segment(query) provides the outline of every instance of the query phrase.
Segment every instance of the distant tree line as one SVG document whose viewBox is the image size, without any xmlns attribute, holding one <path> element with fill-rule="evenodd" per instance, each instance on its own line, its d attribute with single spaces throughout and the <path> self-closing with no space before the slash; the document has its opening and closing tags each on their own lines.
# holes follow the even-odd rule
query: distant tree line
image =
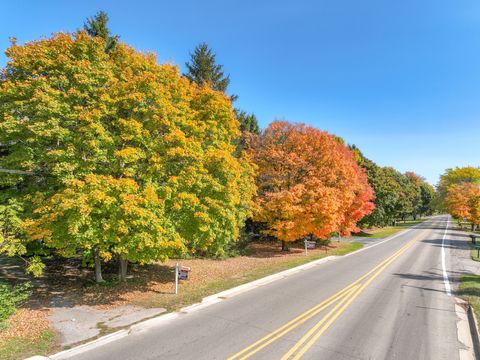
<svg viewBox="0 0 480 360">
<path fill-rule="evenodd" d="M 396 219 L 404 220 L 409 216 L 415 218 L 430 214 L 434 211 L 433 202 L 435 195 L 435 189 L 420 176 L 412 172 L 407 172 L 403 174 L 391 167 L 382 167 L 376 164 L 371 160 L 365 157 L 357 147 L 351 145 L 351 148 L 356 154 L 357 161 L 360 166 L 365 169 L 369 182 L 373 189 L 375 194 L 375 209 L 361 220 L 359 224 L 363 227 L 381 227 L 389 225 Z"/>
</svg>

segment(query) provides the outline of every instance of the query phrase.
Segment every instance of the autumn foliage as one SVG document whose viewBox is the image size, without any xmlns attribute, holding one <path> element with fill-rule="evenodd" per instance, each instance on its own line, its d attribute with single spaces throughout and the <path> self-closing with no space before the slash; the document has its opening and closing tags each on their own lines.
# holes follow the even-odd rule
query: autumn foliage
<svg viewBox="0 0 480 360">
<path fill-rule="evenodd" d="M 463 183 L 454 184 L 449 187 L 445 199 L 445 206 L 447 210 L 454 218 L 461 219 L 465 219 L 476 225 L 480 224 L 480 184 L 472 182 L 461 182 Z"/>
<path fill-rule="evenodd" d="M 104 38 L 89 36 L 83 31 L 73 34 L 56 34 L 52 38 L 31 42 L 21 46 L 14 43 L 6 52 L 11 61 L 1 74 L 0 89 L 0 143 L 6 146 L 0 160 L 0 167 L 31 172 L 33 176 L 6 175 L 0 180 L 25 207 L 25 220 L 21 227 L 28 240 L 39 242 L 65 256 L 71 256 L 81 250 L 88 261 L 94 248 L 105 261 L 116 257 L 135 262 L 148 262 L 187 252 L 217 255 L 222 254 L 226 246 L 238 238 L 239 231 L 251 210 L 251 200 L 255 191 L 253 165 L 247 155 L 236 146 L 240 131 L 230 100 L 222 93 L 205 86 L 198 86 L 180 75 L 178 67 L 168 64 L 158 64 L 154 55 L 140 53 L 120 42 L 107 53 Z"/>
<path fill-rule="evenodd" d="M 438 186 L 438 196 L 437 200 L 439 208 L 448 212 L 461 223 L 461 221 L 466 220 L 472 224 L 472 231 L 480 222 L 480 168 L 468 166 L 470 167 L 459 167 L 447 169 L 441 176 Z"/>
<path fill-rule="evenodd" d="M 293 124 L 283 121 L 277 121 L 270 124 L 263 134 L 253 139 L 251 146 L 251 154 L 258 167 L 256 207 L 255 216 L 257 220 L 269 224 L 266 232 L 284 241 L 294 241 L 309 234 L 323 239 L 336 232 L 347 234 L 357 230 L 357 222 L 364 216 L 372 211 L 374 195 L 363 169 L 358 166 L 351 151 L 338 139 L 328 133 L 300 124 Z"/>
</svg>

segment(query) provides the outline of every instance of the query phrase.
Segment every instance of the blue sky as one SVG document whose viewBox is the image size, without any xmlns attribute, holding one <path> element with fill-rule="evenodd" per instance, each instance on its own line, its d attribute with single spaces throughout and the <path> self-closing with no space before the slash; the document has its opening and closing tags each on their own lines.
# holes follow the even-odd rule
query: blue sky
<svg viewBox="0 0 480 360">
<path fill-rule="evenodd" d="M 349 143 L 354 143 L 370 158 L 379 164 L 392 166 L 403 172 L 411 170 L 423 175 L 434 185 L 440 174 L 449 167 L 480 164 L 480 9 L 479 0 L 399 0 L 259 1 L 152 1 L 34 1 L 20 0 L 3 2 L 0 26 L 0 66 L 4 66 L 7 60 L 3 52 L 9 45 L 8 37 L 15 36 L 20 43 L 61 31 L 74 31 L 82 26 L 84 19 L 102 9 L 109 14 L 111 28 L 121 39 L 139 50 L 156 52 L 160 62 L 174 62 L 183 69 L 191 50 L 201 41 L 208 42 L 231 77 L 230 92 L 240 95 L 236 106 L 256 114 L 262 127 L 277 118 L 309 124 L 343 137 Z"/>
</svg>

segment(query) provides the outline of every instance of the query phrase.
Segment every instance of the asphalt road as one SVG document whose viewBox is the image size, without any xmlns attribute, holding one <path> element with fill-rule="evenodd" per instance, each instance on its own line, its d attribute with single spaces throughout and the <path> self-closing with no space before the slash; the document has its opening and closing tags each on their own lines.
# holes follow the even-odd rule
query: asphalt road
<svg viewBox="0 0 480 360">
<path fill-rule="evenodd" d="M 336 359 L 445 359 L 452 360 L 459 359 L 459 349 L 462 345 L 457 339 L 457 318 L 454 308 L 454 297 L 447 294 L 449 284 L 443 275 L 452 276 L 450 250 L 458 240 L 446 229 L 448 216 L 434 218 L 388 241 L 380 243 L 357 253 L 318 265 L 313 268 L 244 293 L 193 313 L 184 315 L 167 324 L 135 334 L 77 356 L 73 359 L 183 359 Z M 442 263 L 442 247 L 445 254 L 445 275 Z"/>
</svg>

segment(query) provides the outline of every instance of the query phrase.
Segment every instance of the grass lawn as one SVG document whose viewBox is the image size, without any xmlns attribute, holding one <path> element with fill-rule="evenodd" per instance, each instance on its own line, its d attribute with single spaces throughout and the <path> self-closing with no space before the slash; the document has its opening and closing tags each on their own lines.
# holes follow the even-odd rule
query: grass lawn
<svg viewBox="0 0 480 360">
<path fill-rule="evenodd" d="M 416 225 L 425 221 L 429 219 L 425 218 L 421 219 L 414 220 L 398 221 L 396 226 L 389 226 L 381 228 L 375 229 L 368 229 L 356 234 L 352 234 L 353 237 L 381 238 L 387 237 L 392 235 L 398 232 L 406 229 L 411 226 Z"/>
<path fill-rule="evenodd" d="M 50 330 L 45 330 L 35 339 L 21 336 L 15 337 L 0 341 L 0 360 L 13 360 L 22 359 L 34 355 L 46 355 L 50 352 L 52 343 L 56 334 Z"/>
<path fill-rule="evenodd" d="M 0 333 L 0 360 L 12 360 L 23 359 L 30 356 L 37 355 L 46 355 L 58 349 L 55 339 L 56 335 L 52 330 L 49 322 L 46 318 L 50 311 L 46 309 L 36 309 L 20 308 L 4 322 L 4 326 Z"/>
<path fill-rule="evenodd" d="M 477 319 L 480 319 L 480 275 L 469 275 L 467 276 L 462 276 L 460 285 L 459 290 L 459 296 L 468 302 L 472 306 L 475 313 Z"/>
</svg>

